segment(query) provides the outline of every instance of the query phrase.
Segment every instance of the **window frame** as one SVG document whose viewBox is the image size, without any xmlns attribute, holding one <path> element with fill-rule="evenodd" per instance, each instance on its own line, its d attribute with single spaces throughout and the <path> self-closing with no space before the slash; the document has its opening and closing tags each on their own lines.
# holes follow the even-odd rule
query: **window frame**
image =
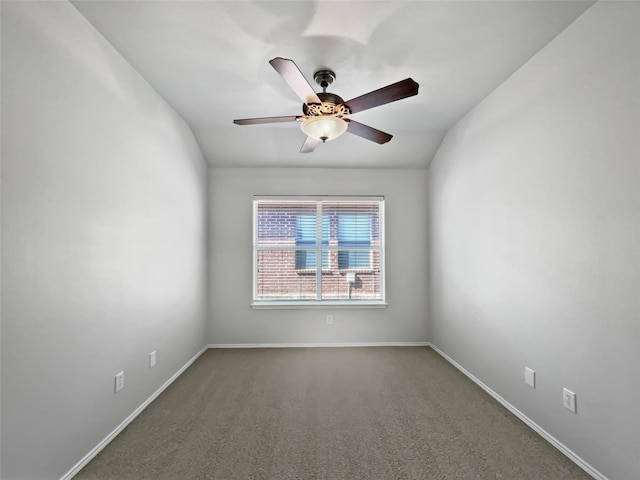
<svg viewBox="0 0 640 480">
<path fill-rule="evenodd" d="M 337 307 L 342 308 L 384 308 L 388 305 L 386 301 L 385 276 L 385 196 L 338 196 L 332 195 L 310 196 L 279 196 L 261 195 L 253 197 L 253 213 L 252 217 L 253 229 L 253 249 L 252 274 L 253 282 L 251 307 L 255 309 L 299 309 Z M 260 300 L 258 293 L 258 252 L 276 250 L 295 251 L 297 256 L 298 251 L 316 251 L 316 267 L 300 269 L 296 260 L 295 271 L 300 274 L 314 273 L 316 277 L 316 299 L 276 300 Z M 298 235 L 296 226 L 296 241 L 294 247 L 266 245 L 262 246 L 258 244 L 258 204 L 263 201 L 288 203 L 317 202 L 316 216 L 320 219 L 320 225 L 316 225 L 318 235 L 316 244 L 311 247 L 301 247 L 298 242 Z M 329 241 L 324 239 L 324 214 L 322 210 L 322 202 L 328 203 L 345 202 L 378 202 L 378 207 L 377 211 L 378 219 L 377 231 L 379 238 L 376 246 L 373 241 L 373 229 L 369 234 L 369 245 L 361 246 L 330 245 Z M 373 274 L 374 270 L 372 259 L 367 266 L 356 266 L 343 269 L 339 268 L 337 257 L 340 251 L 359 251 L 369 251 L 371 258 L 376 251 L 379 255 L 379 298 L 371 299 L 322 299 L 322 280 L 323 274 L 329 271 L 335 271 L 345 275 L 349 272 Z M 333 260 L 329 259 L 329 265 L 323 264 L 318 268 L 318 260 L 322 261 L 323 252 L 329 252 L 336 251 L 335 266 L 331 264 Z"/>
</svg>

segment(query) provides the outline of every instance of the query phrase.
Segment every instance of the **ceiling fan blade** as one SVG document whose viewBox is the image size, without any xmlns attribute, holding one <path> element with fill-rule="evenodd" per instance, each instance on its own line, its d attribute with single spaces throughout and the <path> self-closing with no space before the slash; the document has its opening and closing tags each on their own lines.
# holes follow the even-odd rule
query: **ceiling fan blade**
<svg viewBox="0 0 640 480">
<path fill-rule="evenodd" d="M 312 87 L 308 82 L 297 66 L 292 60 L 279 57 L 276 57 L 269 62 L 272 66 L 305 104 L 314 103 L 321 103 L 320 99 Z"/>
<path fill-rule="evenodd" d="M 383 144 L 389 142 L 393 136 L 389 134 L 358 122 L 356 122 L 350 119 L 345 119 L 348 123 L 348 127 L 347 132 L 348 132 L 366 139 L 370 140 L 379 144 Z"/>
<path fill-rule="evenodd" d="M 302 146 L 300 150 L 300 153 L 310 153 L 314 151 L 319 142 L 320 141 L 309 136 L 307 136 L 307 138 Z"/>
<path fill-rule="evenodd" d="M 388 103 L 403 99 L 417 94 L 419 85 L 411 77 L 401 81 L 368 93 L 345 102 L 343 103 L 347 105 L 352 113 L 358 112 Z"/>
<path fill-rule="evenodd" d="M 265 117 L 259 118 L 237 119 L 232 122 L 238 125 L 249 125 L 258 124 L 275 123 L 290 122 L 294 122 L 300 119 L 307 118 L 303 116 L 284 116 L 280 117 Z"/>
</svg>

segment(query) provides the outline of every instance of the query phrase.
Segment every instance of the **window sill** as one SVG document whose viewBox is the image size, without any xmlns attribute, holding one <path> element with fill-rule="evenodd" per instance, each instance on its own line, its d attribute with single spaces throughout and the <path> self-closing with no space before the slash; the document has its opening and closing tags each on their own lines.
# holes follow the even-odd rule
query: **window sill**
<svg viewBox="0 0 640 480">
<path fill-rule="evenodd" d="M 256 309 L 348 309 L 359 308 L 363 309 L 378 308 L 387 308 L 388 304 L 382 300 L 377 301 L 363 300 L 337 301 L 313 301 L 284 301 L 254 302 L 251 304 L 251 308 Z"/>
</svg>

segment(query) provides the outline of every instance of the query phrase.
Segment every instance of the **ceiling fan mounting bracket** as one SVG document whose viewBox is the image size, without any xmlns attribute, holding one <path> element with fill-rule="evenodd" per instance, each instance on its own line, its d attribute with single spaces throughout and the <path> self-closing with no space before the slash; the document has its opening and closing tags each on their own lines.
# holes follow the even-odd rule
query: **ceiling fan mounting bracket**
<svg viewBox="0 0 640 480">
<path fill-rule="evenodd" d="M 332 84 L 336 77 L 335 73 L 333 71 L 326 69 L 317 71 L 314 75 L 314 79 L 317 84 L 323 88 L 323 92 L 325 92 L 327 87 Z"/>
</svg>

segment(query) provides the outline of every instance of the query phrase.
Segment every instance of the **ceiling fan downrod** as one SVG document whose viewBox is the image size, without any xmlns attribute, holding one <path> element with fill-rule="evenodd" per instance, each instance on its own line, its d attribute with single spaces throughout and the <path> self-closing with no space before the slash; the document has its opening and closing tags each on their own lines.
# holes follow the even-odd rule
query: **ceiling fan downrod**
<svg viewBox="0 0 640 480">
<path fill-rule="evenodd" d="M 324 93 L 326 93 L 326 88 L 332 84 L 336 77 L 335 73 L 330 70 L 326 69 L 317 71 L 314 75 L 314 79 L 317 84 L 322 87 Z"/>
</svg>

